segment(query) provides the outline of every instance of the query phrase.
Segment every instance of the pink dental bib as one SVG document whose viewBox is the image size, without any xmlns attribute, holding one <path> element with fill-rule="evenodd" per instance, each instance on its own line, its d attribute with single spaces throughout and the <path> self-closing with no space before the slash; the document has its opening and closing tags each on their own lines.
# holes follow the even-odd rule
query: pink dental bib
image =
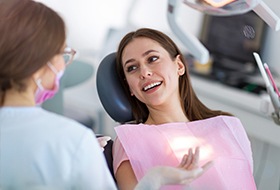
<svg viewBox="0 0 280 190">
<path fill-rule="evenodd" d="M 253 168 L 252 154 L 249 140 L 241 123 L 236 117 L 220 116 L 213 118 L 185 123 L 171 123 L 159 125 L 146 125 L 142 124 L 136 125 L 122 125 L 115 128 L 119 141 L 125 152 L 131 164 L 138 181 L 142 178 L 149 169 L 155 166 L 163 165 L 170 166 L 178 166 L 184 154 L 188 153 L 188 148 L 200 147 L 200 155 L 201 165 L 210 160 L 214 160 L 214 166 L 208 170 L 205 174 L 201 176 L 187 186 L 166 186 L 162 189 L 182 189 L 205 190 L 255 190 L 256 188 L 252 172 Z"/>
</svg>

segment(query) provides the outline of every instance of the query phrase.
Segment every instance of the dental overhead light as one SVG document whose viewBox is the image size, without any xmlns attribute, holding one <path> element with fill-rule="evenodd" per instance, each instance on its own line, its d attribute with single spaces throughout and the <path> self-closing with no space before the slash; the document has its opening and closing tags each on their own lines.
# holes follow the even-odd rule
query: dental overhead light
<svg viewBox="0 0 280 190">
<path fill-rule="evenodd" d="M 184 31 L 180 28 L 176 22 L 178 7 L 183 3 L 186 5 L 204 13 L 217 16 L 230 16 L 234 15 L 243 14 L 251 10 L 252 10 L 261 18 L 273 29 L 277 32 L 280 28 L 280 20 L 278 16 L 261 0 L 168 0 L 168 11 L 167 15 L 169 24 L 173 32 L 183 43 L 187 47 L 190 54 L 202 64 L 208 63 L 209 59 L 209 52 L 204 46 L 196 37 L 191 34 Z"/>
</svg>

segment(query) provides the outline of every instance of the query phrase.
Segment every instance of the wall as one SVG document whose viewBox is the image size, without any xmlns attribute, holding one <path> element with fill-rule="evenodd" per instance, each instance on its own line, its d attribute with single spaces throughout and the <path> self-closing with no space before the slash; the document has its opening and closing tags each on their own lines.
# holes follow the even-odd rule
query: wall
<svg viewBox="0 0 280 190">
<path fill-rule="evenodd" d="M 268 32 L 266 36 L 266 41 L 264 45 L 263 60 L 267 62 L 270 65 L 280 74 L 279 56 L 280 50 L 279 52 L 280 36 L 280 31 L 276 32 L 269 28 Z M 263 1 L 266 2 L 273 11 L 280 17 L 280 1 L 274 0 L 267 0 Z"/>
<path fill-rule="evenodd" d="M 60 0 L 36 0 L 46 4 L 51 7 L 58 12 L 59 12 L 66 22 L 68 34 L 67 43 L 72 47 L 76 49 L 81 56 L 86 55 L 92 55 L 99 50 L 102 45 L 105 39 L 108 28 L 113 27 L 119 27 L 125 24 L 126 19 L 125 17 L 129 7 L 131 0 L 121 0 L 117 1 L 111 0 L 101 0 L 103 1 L 91 0 L 68 1 Z"/>
</svg>

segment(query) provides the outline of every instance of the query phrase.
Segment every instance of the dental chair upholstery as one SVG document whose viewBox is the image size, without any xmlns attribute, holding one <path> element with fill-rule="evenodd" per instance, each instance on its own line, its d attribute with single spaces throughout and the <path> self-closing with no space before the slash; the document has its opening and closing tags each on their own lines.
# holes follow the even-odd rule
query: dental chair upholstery
<svg viewBox="0 0 280 190">
<path fill-rule="evenodd" d="M 134 120 L 132 112 L 131 106 L 125 94 L 122 86 L 118 77 L 116 67 L 116 53 L 114 52 L 104 57 L 99 66 L 97 72 L 96 80 L 97 86 L 97 90 L 99 98 L 103 106 L 106 111 L 114 121 L 121 123 L 125 123 Z"/>
</svg>

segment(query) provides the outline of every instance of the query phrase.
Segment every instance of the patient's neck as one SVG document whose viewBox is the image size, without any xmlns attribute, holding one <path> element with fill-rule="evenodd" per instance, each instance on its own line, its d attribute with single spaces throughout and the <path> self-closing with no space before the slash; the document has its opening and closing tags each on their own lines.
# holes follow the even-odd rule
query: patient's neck
<svg viewBox="0 0 280 190">
<path fill-rule="evenodd" d="M 157 125 L 166 123 L 183 122 L 188 122 L 189 120 L 186 116 L 183 110 L 181 109 L 176 109 L 178 110 L 169 111 L 151 110 L 150 111 L 147 121 L 146 120 L 145 124 L 153 125 Z"/>
</svg>

